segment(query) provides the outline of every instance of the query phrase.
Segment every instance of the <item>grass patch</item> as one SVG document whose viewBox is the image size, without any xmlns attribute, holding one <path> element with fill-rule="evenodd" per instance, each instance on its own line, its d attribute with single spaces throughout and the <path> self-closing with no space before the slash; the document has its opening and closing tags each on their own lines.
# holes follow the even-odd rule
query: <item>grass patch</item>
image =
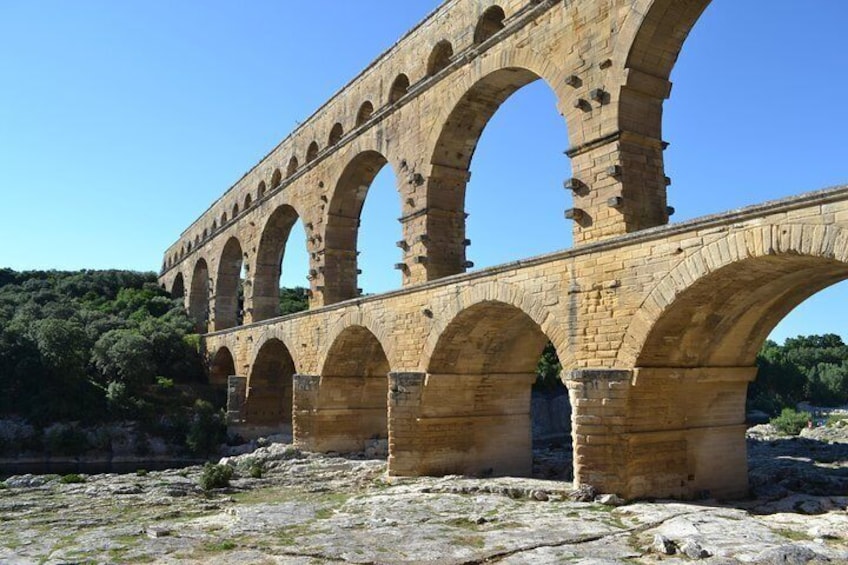
<svg viewBox="0 0 848 565">
<path fill-rule="evenodd" d="M 85 483 L 86 479 L 82 476 L 75 473 L 70 473 L 72 474 L 67 474 L 60 477 L 59 481 L 63 484 L 74 484 Z"/>
<path fill-rule="evenodd" d="M 456 545 L 468 547 L 472 547 L 480 549 L 485 547 L 485 537 L 478 535 L 465 535 L 463 536 L 455 536 L 453 539 L 453 543 Z"/>
<path fill-rule="evenodd" d="M 815 539 L 807 534 L 806 533 L 788 529 L 773 529 L 772 531 L 780 536 L 793 541 L 809 541 Z"/>
<path fill-rule="evenodd" d="M 236 548 L 237 544 L 230 540 L 225 540 L 220 542 L 208 544 L 204 546 L 204 549 L 209 552 L 217 552 L 230 551 Z"/>
</svg>

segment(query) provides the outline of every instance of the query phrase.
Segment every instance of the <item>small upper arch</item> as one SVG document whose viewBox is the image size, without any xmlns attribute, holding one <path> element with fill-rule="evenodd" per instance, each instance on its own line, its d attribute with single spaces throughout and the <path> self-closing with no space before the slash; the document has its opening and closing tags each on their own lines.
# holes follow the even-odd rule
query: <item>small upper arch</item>
<svg viewBox="0 0 848 565">
<path fill-rule="evenodd" d="M 296 156 L 294 154 L 290 159 L 287 167 L 286 174 L 287 178 L 293 176 L 296 172 L 299 167 L 299 162 Z"/>
<path fill-rule="evenodd" d="M 306 157 L 306 162 L 308 163 L 316 159 L 319 152 L 319 147 L 316 141 L 313 141 L 309 146 L 307 150 Z"/>
<path fill-rule="evenodd" d="M 433 76 L 448 66 L 450 63 L 454 53 L 452 45 L 448 40 L 440 40 L 434 47 L 429 57 L 427 64 L 427 76 L 429 77 Z"/>
<path fill-rule="evenodd" d="M 278 167 L 277 169 L 274 170 L 271 180 L 271 186 L 272 190 L 278 188 L 282 181 L 282 175 Z"/>
<path fill-rule="evenodd" d="M 405 73 L 400 73 L 393 82 L 389 92 L 389 103 L 392 104 L 404 97 L 408 92 L 410 85 L 409 77 Z"/>
<path fill-rule="evenodd" d="M 369 120 L 373 114 L 374 110 L 373 104 L 369 101 L 365 101 L 360 107 L 357 113 L 355 125 L 360 126 Z"/>
<path fill-rule="evenodd" d="M 258 186 L 257 191 L 257 199 L 261 199 L 265 194 L 267 189 L 266 187 L 266 183 L 263 181 L 261 181 Z"/>
<path fill-rule="evenodd" d="M 503 9 L 497 5 L 493 5 L 482 14 L 475 28 L 473 41 L 475 45 L 482 43 L 497 33 L 505 27 L 504 21 L 506 17 Z"/>
<path fill-rule="evenodd" d="M 328 140 L 328 146 L 333 146 L 337 144 L 341 139 L 344 134 L 344 130 L 342 124 L 337 122 L 335 123 L 330 132 Z"/>
</svg>

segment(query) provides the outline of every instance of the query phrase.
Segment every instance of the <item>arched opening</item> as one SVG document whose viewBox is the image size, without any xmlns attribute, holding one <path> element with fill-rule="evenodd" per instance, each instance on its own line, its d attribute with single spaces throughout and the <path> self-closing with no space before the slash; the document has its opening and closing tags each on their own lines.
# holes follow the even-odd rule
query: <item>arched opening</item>
<svg viewBox="0 0 848 565">
<path fill-rule="evenodd" d="M 360 154 L 351 161 L 342 173 L 329 204 L 325 237 L 325 262 L 323 275 L 324 297 L 324 304 L 329 304 L 358 296 L 359 244 L 359 230 L 364 204 L 370 188 L 381 171 L 387 164 L 386 158 L 376 151 L 367 151 Z M 375 262 L 383 265 L 374 269 L 384 275 L 391 269 L 391 260 L 384 255 L 388 248 L 392 248 L 391 253 L 398 253 L 394 243 L 397 239 L 378 238 L 383 244 L 382 253 L 375 253 Z M 383 226 L 390 225 L 385 218 L 395 218 L 399 216 L 398 210 L 399 202 L 396 195 L 393 199 L 396 207 L 392 210 L 382 210 L 377 222 L 372 223 Z M 389 199 L 383 199 L 384 203 Z"/>
<path fill-rule="evenodd" d="M 271 184 L 272 190 L 276 190 L 280 185 L 282 181 L 282 175 L 279 169 L 275 169 L 272 176 L 271 180 Z M 296 170 L 296 164 L 295 167 Z"/>
<path fill-rule="evenodd" d="M 253 285 L 252 310 L 252 320 L 256 322 L 279 316 L 281 312 L 281 289 L 284 257 L 287 250 L 304 256 L 303 259 L 308 262 L 307 251 L 304 245 L 300 250 L 288 244 L 292 229 L 298 222 L 299 216 L 292 206 L 284 205 L 276 209 L 269 218 L 263 230 L 258 249 Z M 300 273 L 299 287 L 303 285 L 304 268 Z"/>
<path fill-rule="evenodd" d="M 489 74 L 474 84 L 456 104 L 444 124 L 431 159 L 432 168 L 428 186 L 428 205 L 446 212 L 443 220 L 432 219 L 431 229 L 439 233 L 442 244 L 429 249 L 429 277 L 433 279 L 462 272 L 472 267 L 486 267 L 566 248 L 572 243 L 571 227 L 563 217 L 564 210 L 570 207 L 570 195 L 562 187 L 563 179 L 570 176 L 570 163 L 561 150 L 568 142 L 567 128 L 557 109 L 557 99 L 550 87 L 533 72 L 518 68 L 506 68 Z"/>
<path fill-rule="evenodd" d="M 825 288 L 848 278 L 848 264 L 826 257 L 797 254 L 793 251 L 744 259 L 717 268 L 661 300 L 657 290 L 648 300 L 660 314 L 650 321 L 646 335 L 634 341 L 640 344 L 636 361 L 637 372 L 627 405 L 628 464 L 632 496 L 678 496 L 686 498 L 705 492 L 718 497 L 746 496 L 748 487 L 745 429 L 746 391 L 757 373 L 756 357 L 769 334 L 786 315 L 805 300 Z M 662 434 L 668 448 L 656 452 L 658 434 Z M 639 466 L 650 455 L 652 469 Z M 673 273 L 668 276 L 682 281 L 687 279 Z"/>
<path fill-rule="evenodd" d="M 184 281 L 182 273 L 178 273 L 173 281 L 170 293 L 173 299 L 180 299 L 184 298 L 185 294 L 185 290 Z"/>
<path fill-rule="evenodd" d="M 234 327 L 240 324 L 242 314 L 239 303 L 239 295 L 242 284 L 241 278 L 243 259 L 241 245 L 236 237 L 231 237 L 224 247 L 219 264 L 215 289 L 215 312 L 214 322 L 216 331 Z"/>
<path fill-rule="evenodd" d="M 405 74 L 401 73 L 395 79 L 390 89 L 389 96 L 389 103 L 393 104 L 402 98 L 406 95 L 410 86 L 410 82 L 408 76 Z"/>
<path fill-rule="evenodd" d="M 428 59 L 427 66 L 427 76 L 431 77 L 447 67 L 450 63 L 454 53 L 452 45 L 448 40 L 440 40 L 434 47 Z"/>
<path fill-rule="evenodd" d="M 208 236 L 208 231 L 205 227 L 202 233 L 202 240 L 205 240 Z"/>
<path fill-rule="evenodd" d="M 251 207 L 252 203 L 252 198 L 251 194 L 248 193 L 245 197 L 244 204 L 244 209 L 247 210 Z"/>
<path fill-rule="evenodd" d="M 480 18 L 474 32 L 474 43 L 478 44 L 482 43 L 497 33 L 504 28 L 505 13 L 500 6 L 495 5 L 487 9 Z"/>
<path fill-rule="evenodd" d="M 204 333 L 208 330 L 209 308 L 209 288 L 210 284 L 208 268 L 205 260 L 201 258 L 197 262 L 193 271 L 189 299 L 189 315 L 195 322 L 198 333 Z"/>
<path fill-rule="evenodd" d="M 313 141 L 309 146 L 307 150 L 306 157 L 306 163 L 309 163 L 316 159 L 319 152 L 319 148 L 317 142 Z"/>
<path fill-rule="evenodd" d="M 238 203 L 236 203 L 233 205 L 232 214 L 232 218 L 234 219 L 238 216 L 239 212 L 239 207 Z"/>
<path fill-rule="evenodd" d="M 235 364 L 234 359 L 230 351 L 227 347 L 221 347 L 216 353 L 212 359 L 209 370 L 209 383 L 217 388 L 226 387 L 228 383 L 228 377 L 236 375 Z"/>
<path fill-rule="evenodd" d="M 801 112 L 785 112 L 811 96 L 808 86 L 803 80 L 784 80 L 778 75 L 786 68 L 803 68 L 805 77 L 842 77 L 842 81 L 821 80 L 814 96 L 820 100 L 843 100 L 848 72 L 848 60 L 837 55 L 843 48 L 841 37 L 848 6 L 838 0 L 824 0 L 813 10 L 801 3 L 786 2 L 777 7 L 767 2 L 688 2 L 704 13 L 680 6 L 662 18 L 658 15 L 647 21 L 631 56 L 632 64 L 649 65 L 649 55 L 638 56 L 636 48 L 651 49 L 654 54 L 668 43 L 681 54 L 671 70 L 665 56 L 652 61 L 651 72 L 657 69 L 671 77 L 674 87 L 661 112 L 663 137 L 671 143 L 665 153 L 666 171 L 674 183 L 669 190 L 669 203 L 676 209 L 675 222 L 848 182 L 844 161 L 844 138 L 839 132 L 848 127 L 848 108 L 838 103 L 826 120 L 811 120 Z M 762 104 L 726 104 L 737 92 L 763 92 Z M 771 23 L 752 34 L 749 22 L 768 9 Z M 662 43 L 648 45 L 647 38 L 654 35 L 648 25 L 662 31 Z M 676 31 L 690 25 L 695 24 L 682 47 Z M 723 80 L 714 80 L 719 72 Z M 815 143 L 798 142 L 815 139 Z"/>
<path fill-rule="evenodd" d="M 288 164 L 286 174 L 287 178 L 291 177 L 296 173 L 299 166 L 298 160 L 296 156 L 292 156 Z"/>
<path fill-rule="evenodd" d="M 370 119 L 374 111 L 373 104 L 369 101 L 365 101 L 360 107 L 357 113 L 356 118 L 355 125 L 358 127 L 362 125 Z"/>
<path fill-rule="evenodd" d="M 211 228 L 211 233 L 212 233 L 216 232 L 218 227 L 217 220 L 213 220 L 213 222 Z"/>
<path fill-rule="evenodd" d="M 416 468 L 407 470 L 417 474 L 438 475 L 455 473 L 476 476 L 506 475 L 529 476 L 533 468 L 533 429 L 531 417 L 531 388 L 536 381 L 540 359 L 550 341 L 539 325 L 529 316 L 514 306 L 499 301 L 483 301 L 463 310 L 452 320 L 439 337 L 428 362 L 426 382 L 421 392 L 420 409 L 415 415 L 418 427 L 416 433 L 424 438 L 436 433 L 442 438 L 437 446 L 424 445 L 419 447 L 423 452 L 413 460 Z"/>
<path fill-rule="evenodd" d="M 221 218 L 221 226 L 223 227 L 228 221 L 228 216 L 226 211 L 222 213 Z"/>
<path fill-rule="evenodd" d="M 242 412 L 244 423 L 254 428 L 266 428 L 273 433 L 291 434 L 293 377 L 296 371 L 293 359 L 287 347 L 282 341 L 272 338 L 265 342 L 260 349 L 255 360 L 248 379 L 245 404 Z"/>
<path fill-rule="evenodd" d="M 332 344 L 322 369 L 320 389 L 314 405 L 321 422 L 314 422 L 319 433 L 313 439 L 312 449 L 319 451 L 356 452 L 363 451 L 385 453 L 387 449 L 387 377 L 390 370 L 388 359 L 378 339 L 366 327 L 352 326 L 342 331 Z"/>
<path fill-rule="evenodd" d="M 266 190 L 266 185 L 264 181 L 261 181 L 258 186 L 257 191 L 257 199 L 261 199 L 265 194 L 267 189 Z"/>
<path fill-rule="evenodd" d="M 343 127 L 340 123 L 336 123 L 332 128 L 329 137 L 328 142 L 328 146 L 333 146 L 337 144 L 341 139 L 344 133 Z"/>
</svg>

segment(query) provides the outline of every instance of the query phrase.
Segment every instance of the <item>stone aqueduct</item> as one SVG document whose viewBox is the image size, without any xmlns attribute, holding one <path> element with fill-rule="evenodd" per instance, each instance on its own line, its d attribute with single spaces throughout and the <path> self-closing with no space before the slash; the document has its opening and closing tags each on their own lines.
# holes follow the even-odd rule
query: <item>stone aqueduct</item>
<svg viewBox="0 0 848 565">
<path fill-rule="evenodd" d="M 315 450 L 355 450 L 373 437 L 389 437 L 389 473 L 403 475 L 454 473 L 528 474 L 531 464 L 530 389 L 539 355 L 549 339 L 557 349 L 572 406 L 575 481 L 626 496 L 737 496 L 747 491 L 744 409 L 747 383 L 756 376 L 755 355 L 772 328 L 796 305 L 823 288 L 848 277 L 848 186 L 669 226 L 661 131 L 663 101 L 670 95 L 669 76 L 682 45 L 709 0 L 448 0 L 339 92 L 213 204 L 167 251 L 160 282 L 180 297 L 203 329 L 212 378 L 223 384 L 229 374 L 248 377 L 244 416 L 257 424 L 292 425 L 296 443 Z M 464 193 L 474 148 L 488 120 L 512 93 L 539 78 L 552 88 L 568 127 L 572 170 L 574 249 L 466 274 Z M 386 163 L 395 171 L 402 207 L 403 288 L 386 294 L 361 297 L 357 289 L 357 234 L 364 197 L 374 176 Z M 299 221 L 307 233 L 311 283 L 309 312 L 278 317 L 280 265 L 290 230 Z M 238 286 L 244 269 L 244 320 L 239 320 Z"/>
</svg>

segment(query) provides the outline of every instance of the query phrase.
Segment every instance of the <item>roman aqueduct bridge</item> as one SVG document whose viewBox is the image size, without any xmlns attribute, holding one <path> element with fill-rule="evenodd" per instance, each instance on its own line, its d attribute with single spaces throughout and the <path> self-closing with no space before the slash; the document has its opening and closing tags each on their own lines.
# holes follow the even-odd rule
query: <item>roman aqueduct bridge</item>
<svg viewBox="0 0 848 565">
<path fill-rule="evenodd" d="M 661 131 L 663 101 L 671 94 L 669 76 L 682 45 L 709 0 L 448 0 L 340 91 L 215 202 L 166 252 L 160 282 L 184 301 L 203 332 L 212 379 L 223 385 L 230 374 L 246 376 L 244 417 L 256 425 L 292 426 L 296 443 L 314 450 L 353 451 L 375 437 L 389 437 L 389 473 L 403 475 L 455 473 L 528 474 L 531 466 L 530 391 L 541 350 L 550 340 L 558 353 L 572 406 L 575 481 L 626 496 L 737 496 L 747 491 L 744 409 L 747 383 L 756 377 L 755 355 L 774 326 L 793 308 L 817 291 L 848 277 L 848 186 L 677 224 L 669 224 Z M 489 119 L 513 92 L 540 78 L 554 91 L 568 130 L 573 174 L 564 184 L 573 194 L 573 249 L 466 273 L 465 190 L 475 146 Z M 357 237 L 361 210 L 371 181 L 385 164 L 394 169 L 401 204 L 403 288 L 385 294 L 361 297 L 357 285 Z M 279 317 L 280 266 L 290 231 L 299 222 L 306 232 L 310 266 L 310 311 Z M 238 300 L 242 272 L 244 300 Z"/>
</svg>

